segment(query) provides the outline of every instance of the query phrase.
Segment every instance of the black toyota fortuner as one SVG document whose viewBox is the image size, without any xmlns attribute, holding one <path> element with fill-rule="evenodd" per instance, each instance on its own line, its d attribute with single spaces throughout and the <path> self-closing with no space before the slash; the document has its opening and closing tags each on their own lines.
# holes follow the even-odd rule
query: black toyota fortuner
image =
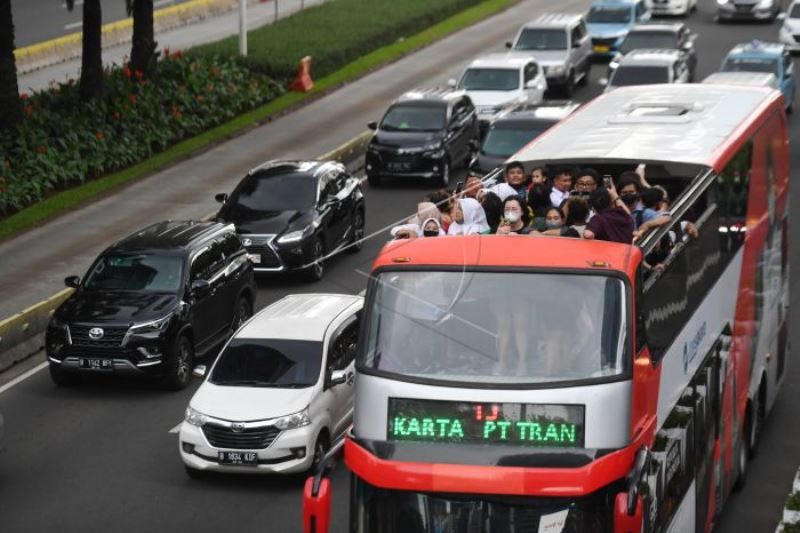
<svg viewBox="0 0 800 533">
<path fill-rule="evenodd" d="M 82 373 L 106 373 L 159 376 L 168 389 L 181 389 L 189 383 L 194 355 L 203 354 L 221 343 L 251 315 L 255 292 L 253 268 L 232 225 L 209 222 L 177 222 L 168 221 L 151 225 L 121 240 L 104 251 L 94 262 L 83 280 L 76 276 L 66 277 L 65 284 L 77 290 L 54 312 L 46 333 L 46 347 L 52 380 L 59 385 L 73 384 Z"/>
</svg>

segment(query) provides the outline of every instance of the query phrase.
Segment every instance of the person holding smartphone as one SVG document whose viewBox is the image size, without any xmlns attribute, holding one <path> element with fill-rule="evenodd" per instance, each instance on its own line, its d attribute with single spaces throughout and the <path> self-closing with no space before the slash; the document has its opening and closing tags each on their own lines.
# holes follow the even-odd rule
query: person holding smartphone
<svg viewBox="0 0 800 533">
<path fill-rule="evenodd" d="M 506 198 L 503 203 L 503 215 L 497 229 L 496 234 L 500 235 L 519 234 L 529 234 L 534 230 L 529 225 L 529 221 L 528 212 L 518 196 L 514 195 Z"/>
<path fill-rule="evenodd" d="M 593 192 L 590 198 L 590 202 L 596 213 L 588 222 L 583 234 L 584 239 L 595 239 L 629 244 L 633 243 L 634 222 L 629 209 L 619 196 L 613 182 L 609 176 L 604 176 L 604 187 Z"/>
</svg>

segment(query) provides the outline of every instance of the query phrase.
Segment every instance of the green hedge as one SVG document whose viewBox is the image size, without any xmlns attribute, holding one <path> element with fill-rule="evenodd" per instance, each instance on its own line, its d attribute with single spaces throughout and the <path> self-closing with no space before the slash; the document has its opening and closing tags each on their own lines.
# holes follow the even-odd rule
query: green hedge
<svg viewBox="0 0 800 533">
<path fill-rule="evenodd" d="M 179 52 L 170 56 L 166 50 L 166 57 L 159 62 L 157 79 L 147 81 L 126 66 L 109 69 L 106 74 L 105 97 L 87 104 L 78 102 L 78 86 L 73 80 L 30 95 L 23 94 L 24 120 L 17 132 L 0 136 L 0 217 L 13 213 L 41 200 L 52 192 L 70 188 L 101 175 L 130 166 L 183 139 L 196 135 L 276 97 L 282 90 L 276 83 L 261 75 L 254 74 L 232 60 L 215 60 L 187 57 Z"/>
<path fill-rule="evenodd" d="M 295 76 L 300 58 L 309 54 L 313 58 L 312 75 L 316 78 L 326 76 L 359 57 L 377 48 L 414 34 L 472 5 L 478 4 L 481 0 L 328 0 L 327 2 L 248 33 L 248 57 L 242 60 L 252 70 L 279 80 L 288 81 Z M 238 37 L 230 38 L 193 48 L 189 53 L 204 57 L 220 56 L 235 57 L 238 51 Z"/>
</svg>

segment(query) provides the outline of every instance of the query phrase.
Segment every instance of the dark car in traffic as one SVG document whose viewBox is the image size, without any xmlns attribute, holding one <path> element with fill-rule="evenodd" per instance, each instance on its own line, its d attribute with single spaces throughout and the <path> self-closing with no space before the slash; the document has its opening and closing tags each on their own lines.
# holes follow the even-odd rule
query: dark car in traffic
<svg viewBox="0 0 800 533">
<path fill-rule="evenodd" d="M 469 164 L 479 139 L 479 128 L 476 110 L 470 98 L 462 91 L 446 89 L 417 89 L 406 93 L 393 102 L 379 123 L 371 122 L 368 127 L 376 131 L 368 145 L 365 160 L 366 173 L 371 186 L 378 186 L 384 177 L 413 177 L 434 180 L 437 185 L 446 186 L 450 184 L 452 169 Z"/>
<path fill-rule="evenodd" d="M 481 174 L 485 174 L 502 165 L 511 156 L 579 107 L 579 104 L 569 101 L 563 103 L 549 102 L 545 104 L 527 105 L 503 114 L 492 122 L 476 156 L 469 167 L 472 171 Z"/>
<path fill-rule="evenodd" d="M 676 50 L 683 54 L 683 58 L 689 69 L 689 82 L 694 82 L 697 63 L 697 51 L 694 45 L 697 35 L 691 31 L 684 22 L 652 22 L 637 25 L 627 34 L 620 46 L 619 51 L 612 59 L 609 64 L 608 79 L 613 74 L 613 70 L 617 68 L 621 57 L 635 50 L 651 49 L 670 50 Z"/>
<path fill-rule="evenodd" d="M 230 195 L 222 193 L 215 198 L 223 204 L 216 216 L 217 221 L 235 224 L 237 232 L 257 273 L 270 273 L 301 272 L 314 281 L 323 279 L 325 259 L 340 251 L 357 252 L 362 248 L 365 223 L 365 202 L 360 180 L 349 173 L 343 164 L 333 161 L 295 161 L 273 160 L 254 168 L 243 178 Z"/>
<path fill-rule="evenodd" d="M 251 316 L 255 294 L 253 269 L 233 226 L 213 222 L 167 221 L 151 225 L 119 241 L 102 252 L 89 269 L 85 277 L 69 276 L 64 283 L 76 290 L 53 314 L 46 332 L 45 345 L 52 379 L 58 385 L 73 385 L 83 373 L 104 373 L 137 376 L 159 376 L 168 389 L 181 389 L 189 383 L 194 358 L 208 352 L 224 341 Z"/>
</svg>

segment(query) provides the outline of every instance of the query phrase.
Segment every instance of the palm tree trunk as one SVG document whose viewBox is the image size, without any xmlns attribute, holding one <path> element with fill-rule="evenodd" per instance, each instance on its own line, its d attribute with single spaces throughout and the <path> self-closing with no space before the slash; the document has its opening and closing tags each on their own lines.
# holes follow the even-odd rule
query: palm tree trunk
<svg viewBox="0 0 800 533">
<path fill-rule="evenodd" d="M 8 131 L 16 127 L 21 119 L 21 108 L 14 52 L 15 47 L 14 40 L 14 30 L 10 0 L 0 0 L 0 131 Z"/>
<path fill-rule="evenodd" d="M 102 14 L 100 0 L 84 0 L 83 9 L 82 60 L 80 86 L 80 97 L 83 102 L 99 97 L 103 94 L 103 85 L 102 42 Z"/>
<path fill-rule="evenodd" d="M 133 18 L 133 32 L 130 64 L 130 68 L 135 71 L 141 71 L 146 77 L 150 77 L 156 65 L 155 54 L 157 44 L 154 39 L 153 14 L 153 0 L 133 0 L 132 12 Z"/>
</svg>

